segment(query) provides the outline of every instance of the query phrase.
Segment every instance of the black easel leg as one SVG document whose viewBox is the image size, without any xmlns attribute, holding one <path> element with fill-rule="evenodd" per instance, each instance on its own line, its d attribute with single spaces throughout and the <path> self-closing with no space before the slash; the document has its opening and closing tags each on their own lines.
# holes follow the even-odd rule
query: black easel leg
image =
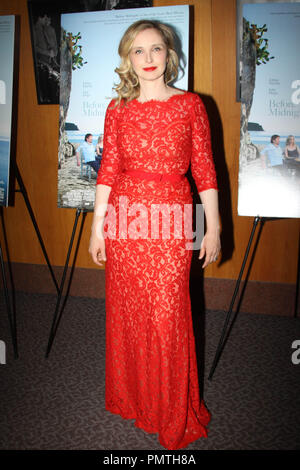
<svg viewBox="0 0 300 470">
<path fill-rule="evenodd" d="M 56 288 L 57 292 L 59 292 L 59 288 L 56 280 L 47 254 L 46 249 L 41 236 L 35 217 L 28 197 L 27 192 L 25 187 L 20 173 L 17 165 L 15 162 L 15 167 L 16 177 L 20 188 L 20 192 L 21 192 L 23 196 L 29 213 L 36 232 L 38 238 L 45 258 L 52 278 Z"/>
<path fill-rule="evenodd" d="M 4 292 L 5 298 L 8 317 L 10 328 L 13 346 L 14 352 L 14 358 L 18 358 L 17 336 L 16 331 L 16 325 L 12 315 L 10 301 L 7 285 L 6 278 L 3 256 L 2 248 L 0 242 L 0 258 L 1 268 L 3 280 Z"/>
<path fill-rule="evenodd" d="M 257 225 L 261 217 L 256 216 L 254 220 L 252 229 L 242 265 L 236 285 L 235 290 L 233 295 L 228 313 L 224 324 L 222 333 L 219 342 L 212 366 L 209 375 L 208 379 L 211 380 L 218 361 L 220 357 L 224 339 L 228 323 L 229 322 L 233 307 L 239 288 L 241 280 L 246 263 L 249 253 Z"/>
<path fill-rule="evenodd" d="M 75 266 L 76 261 L 80 243 L 81 238 L 83 230 L 85 220 L 87 212 L 85 211 L 84 210 L 83 214 L 80 228 L 76 246 L 71 270 L 67 288 L 66 293 L 61 311 L 61 314 L 66 304 L 68 298 L 72 280 L 74 272 Z"/>
<path fill-rule="evenodd" d="M 76 261 L 77 256 L 83 228 L 86 215 L 86 213 L 84 210 L 82 219 L 79 233 L 76 245 L 73 261 L 69 278 L 66 293 L 64 297 L 64 301 L 57 319 L 55 327 L 53 331 L 53 339 L 55 336 L 58 328 L 62 315 L 64 309 L 68 298 L 72 280 Z"/>
<path fill-rule="evenodd" d="M 263 218 L 262 217 L 258 233 L 256 239 L 252 252 L 251 258 L 249 262 L 247 272 L 244 280 L 243 287 L 240 294 L 238 303 L 232 320 L 225 337 L 223 340 L 221 352 L 224 347 L 234 325 L 235 321 L 240 309 L 246 289 L 250 274 L 259 242 L 263 228 L 265 220 L 267 219 Z"/>
<path fill-rule="evenodd" d="M 45 358 L 48 358 L 55 335 L 57 329 L 56 322 L 62 295 L 65 281 L 69 262 L 75 235 L 78 221 L 80 214 L 82 210 L 81 209 L 77 209 L 71 237 L 64 269 L 62 278 L 59 290 L 57 302 L 50 334 L 46 353 Z"/>
</svg>

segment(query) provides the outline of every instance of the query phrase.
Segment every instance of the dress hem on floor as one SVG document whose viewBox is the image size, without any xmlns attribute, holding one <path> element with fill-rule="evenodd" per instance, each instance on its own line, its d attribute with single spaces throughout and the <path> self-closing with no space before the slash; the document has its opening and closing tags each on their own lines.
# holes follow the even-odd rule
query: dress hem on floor
<svg viewBox="0 0 300 470">
<path fill-rule="evenodd" d="M 162 446 L 168 450 L 176 450 L 181 449 L 186 447 L 193 442 L 194 442 L 201 438 L 208 438 L 208 433 L 210 432 L 209 428 L 205 425 L 199 424 L 202 428 L 198 434 L 188 437 L 186 435 L 179 445 L 173 446 L 168 446 L 162 442 L 162 440 L 157 429 L 149 428 L 144 424 L 138 421 L 135 415 L 128 415 L 124 413 L 117 408 L 108 407 L 106 404 L 105 409 L 113 414 L 118 415 L 124 419 L 131 420 L 135 420 L 134 425 L 136 427 L 143 430 L 145 432 L 151 434 L 158 434 L 158 440 L 161 446 Z M 209 420 L 211 420 L 211 414 Z"/>
</svg>

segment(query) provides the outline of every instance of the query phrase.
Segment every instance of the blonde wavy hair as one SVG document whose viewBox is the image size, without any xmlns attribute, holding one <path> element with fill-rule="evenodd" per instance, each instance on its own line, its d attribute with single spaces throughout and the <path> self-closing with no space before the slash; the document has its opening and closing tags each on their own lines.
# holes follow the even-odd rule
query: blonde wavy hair
<svg viewBox="0 0 300 470">
<path fill-rule="evenodd" d="M 174 80 L 178 75 L 178 67 L 179 61 L 178 56 L 175 50 L 174 39 L 174 34 L 171 28 L 164 24 L 154 20 L 139 20 L 132 24 L 125 32 L 121 40 L 118 48 L 118 52 L 121 59 L 120 65 L 114 70 L 120 76 L 120 83 L 113 88 L 117 93 L 116 104 L 118 106 L 123 98 L 126 103 L 138 97 L 140 93 L 140 84 L 137 76 L 133 69 L 129 55 L 133 43 L 138 33 L 147 29 L 155 29 L 160 33 L 167 49 L 167 63 L 164 75 L 164 81 L 167 84 Z"/>
<path fill-rule="evenodd" d="M 295 137 L 293 135 L 289 135 L 286 140 L 286 146 L 290 145 L 290 144 L 293 138 L 295 141 Z"/>
</svg>

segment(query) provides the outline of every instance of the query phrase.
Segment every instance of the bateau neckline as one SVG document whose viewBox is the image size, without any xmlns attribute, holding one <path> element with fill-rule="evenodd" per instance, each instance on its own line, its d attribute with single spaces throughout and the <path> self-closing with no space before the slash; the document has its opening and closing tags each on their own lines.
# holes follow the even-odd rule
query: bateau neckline
<svg viewBox="0 0 300 470">
<path fill-rule="evenodd" d="M 130 101 L 133 102 L 134 102 L 140 105 L 143 105 L 151 103 L 167 103 L 171 100 L 176 97 L 180 97 L 185 96 L 188 92 L 189 91 L 185 91 L 182 93 L 176 93 L 168 97 L 167 99 L 163 100 L 156 99 L 152 99 L 142 102 L 138 101 L 138 99 L 136 98 Z"/>
</svg>

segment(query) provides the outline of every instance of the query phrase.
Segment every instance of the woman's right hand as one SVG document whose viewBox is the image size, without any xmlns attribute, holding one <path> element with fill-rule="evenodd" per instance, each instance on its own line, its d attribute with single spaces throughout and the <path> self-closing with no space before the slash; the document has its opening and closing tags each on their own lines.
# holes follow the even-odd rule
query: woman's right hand
<svg viewBox="0 0 300 470">
<path fill-rule="evenodd" d="M 106 260 L 105 239 L 103 238 L 99 238 L 96 233 L 92 233 L 90 240 L 89 247 L 88 251 L 91 255 L 94 262 L 96 264 L 99 266 L 103 266 L 103 264 Z"/>
</svg>

